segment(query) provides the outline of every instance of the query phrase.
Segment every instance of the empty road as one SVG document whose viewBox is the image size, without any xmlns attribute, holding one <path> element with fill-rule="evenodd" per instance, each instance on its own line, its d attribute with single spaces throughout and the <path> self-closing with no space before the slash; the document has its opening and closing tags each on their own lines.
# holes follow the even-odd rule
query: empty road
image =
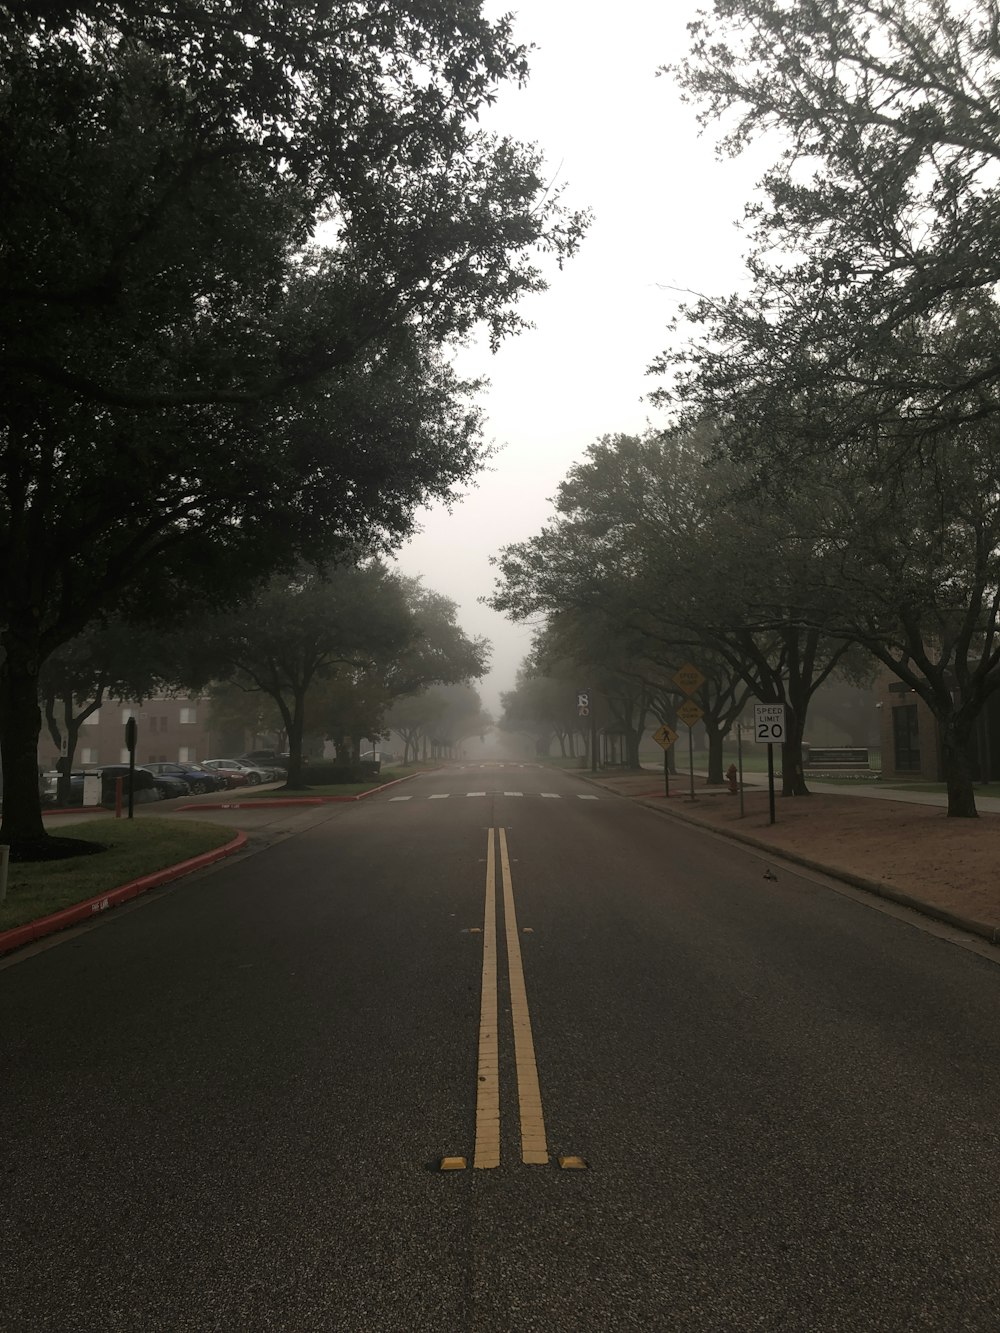
<svg viewBox="0 0 1000 1333">
<path fill-rule="evenodd" d="M 569 775 L 530 765 L 451 765 L 357 803 L 289 813 L 272 843 L 0 964 L 0 1265 L 0 1329 L 12 1331 L 287 1330 L 291 1333 L 566 1330 L 728 1331 L 997 1330 L 1000 1305 L 1000 970 L 996 962 L 862 904 L 779 862 L 767 880 L 761 855 L 631 804 Z"/>
</svg>

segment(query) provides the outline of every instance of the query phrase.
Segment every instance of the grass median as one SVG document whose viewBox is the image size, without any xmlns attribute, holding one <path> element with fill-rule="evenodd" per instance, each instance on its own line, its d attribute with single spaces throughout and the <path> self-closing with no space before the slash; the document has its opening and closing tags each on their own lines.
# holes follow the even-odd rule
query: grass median
<svg viewBox="0 0 1000 1333">
<path fill-rule="evenodd" d="M 6 901 L 0 907 L 0 931 L 22 925 L 217 848 L 233 840 L 234 830 L 210 823 L 136 817 L 133 821 L 104 819 L 71 826 L 73 838 L 101 845 L 106 849 L 94 854 L 54 861 L 10 863 Z"/>
</svg>

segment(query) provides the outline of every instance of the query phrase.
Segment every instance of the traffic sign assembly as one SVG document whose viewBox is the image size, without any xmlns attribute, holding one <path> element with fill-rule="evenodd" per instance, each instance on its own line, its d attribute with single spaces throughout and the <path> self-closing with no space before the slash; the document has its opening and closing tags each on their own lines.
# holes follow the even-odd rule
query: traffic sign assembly
<svg viewBox="0 0 1000 1333">
<path fill-rule="evenodd" d="M 786 710 L 785 704 L 755 704 L 753 708 L 754 720 L 754 738 L 756 742 L 769 744 L 782 743 L 787 735 Z"/>
<path fill-rule="evenodd" d="M 677 739 L 677 733 L 664 723 L 653 734 L 653 739 L 665 750 L 669 749 Z"/>
<path fill-rule="evenodd" d="M 690 695 L 696 692 L 704 682 L 705 677 L 696 666 L 690 663 L 684 663 L 672 677 L 673 683 L 686 694 Z"/>
<path fill-rule="evenodd" d="M 691 727 L 703 717 L 703 711 L 692 699 L 688 699 L 677 709 L 677 717 Z"/>
</svg>

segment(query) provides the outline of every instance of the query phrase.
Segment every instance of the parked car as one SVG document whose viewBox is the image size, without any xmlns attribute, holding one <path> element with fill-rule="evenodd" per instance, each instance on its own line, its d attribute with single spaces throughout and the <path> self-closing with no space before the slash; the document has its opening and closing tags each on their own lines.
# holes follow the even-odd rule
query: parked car
<svg viewBox="0 0 1000 1333">
<path fill-rule="evenodd" d="M 114 806 L 116 783 L 119 778 L 123 779 L 123 794 L 127 801 L 129 786 L 129 765 L 125 764 L 104 766 L 100 771 L 102 786 L 101 805 Z M 147 803 L 163 799 L 163 792 L 154 775 L 141 766 L 136 766 L 134 772 L 134 789 L 133 804 Z"/>
<path fill-rule="evenodd" d="M 201 763 L 201 768 L 206 768 L 219 775 L 229 790 L 236 786 L 249 786 L 249 779 L 237 763 L 227 758 L 202 758 Z"/>
<path fill-rule="evenodd" d="M 200 794 L 222 790 L 226 787 L 225 779 L 221 773 L 203 767 L 199 764 L 176 762 L 153 762 L 141 766 L 157 775 L 178 778 L 189 786 L 191 793 Z"/>
<path fill-rule="evenodd" d="M 202 761 L 202 766 L 213 770 L 222 772 L 232 786 L 257 785 L 266 780 L 263 770 L 242 763 L 233 759 L 207 759 Z M 238 780 L 231 781 L 234 778 Z"/>
<path fill-rule="evenodd" d="M 287 752 L 283 753 L 275 750 L 257 750 L 238 756 L 237 761 L 276 772 L 279 778 L 286 778 L 291 756 Z M 303 763 L 307 762 L 304 757 Z"/>
<path fill-rule="evenodd" d="M 137 772 L 141 770 L 150 773 L 155 787 L 160 794 L 161 799 L 172 799 L 190 795 L 192 791 L 190 784 L 181 776 L 171 773 L 161 773 L 154 770 L 161 766 L 157 764 L 148 766 L 144 765 L 137 766 Z"/>
<path fill-rule="evenodd" d="M 268 775 L 263 781 L 275 781 L 282 780 L 287 777 L 287 764 L 282 763 L 275 758 L 265 756 L 265 752 L 253 752 L 253 755 L 247 754 L 238 756 L 235 761 L 251 768 L 255 768 Z M 268 756 L 275 752 L 266 752 Z"/>
</svg>

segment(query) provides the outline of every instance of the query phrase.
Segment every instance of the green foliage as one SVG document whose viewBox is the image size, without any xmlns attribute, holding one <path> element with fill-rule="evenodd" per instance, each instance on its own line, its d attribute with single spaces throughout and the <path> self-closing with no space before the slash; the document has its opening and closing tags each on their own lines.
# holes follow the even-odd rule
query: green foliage
<svg viewBox="0 0 1000 1333">
<path fill-rule="evenodd" d="M 196 594 L 221 604 L 302 558 L 340 558 L 363 537 L 372 549 L 388 549 L 409 531 L 414 510 L 472 476 L 483 457 L 479 414 L 440 349 L 485 322 L 495 341 L 521 327 L 517 301 L 543 287 L 534 253 L 548 247 L 561 259 L 575 249 L 586 220 L 563 210 L 534 150 L 480 131 L 476 118 L 501 83 L 525 77 L 525 51 L 511 41 L 509 21 L 487 22 L 476 4 L 279 3 L 81 4 L 38 1 L 0 10 L 0 169 L 6 186 L 0 236 L 0 360 L 5 386 L 0 422 L 0 733 L 7 784 L 2 823 L 5 837 L 42 837 L 40 814 L 32 799 L 37 669 L 49 654 L 140 586 L 146 605 L 175 608 Z"/>
<path fill-rule="evenodd" d="M 730 117 L 727 146 L 735 150 L 760 131 L 776 130 L 784 150 L 763 181 L 763 202 L 751 209 L 753 289 L 723 300 L 703 299 L 685 313 L 696 332 L 684 350 L 663 355 L 652 369 L 675 377 L 656 397 L 675 404 L 686 421 L 710 422 L 775 510 L 779 533 L 805 535 L 812 546 L 811 594 L 799 606 L 804 620 L 821 600 L 838 632 L 857 641 L 922 696 L 938 721 L 949 784 L 949 814 L 976 813 L 966 751 L 975 718 L 1000 683 L 996 589 L 1000 580 L 997 454 L 1000 368 L 998 125 L 996 108 L 1000 74 L 996 5 L 987 0 L 956 6 L 937 0 L 874 6 L 863 0 L 819 0 L 807 6 L 777 6 L 766 0 L 728 0 L 694 23 L 692 56 L 676 72 L 707 118 Z"/>
</svg>

